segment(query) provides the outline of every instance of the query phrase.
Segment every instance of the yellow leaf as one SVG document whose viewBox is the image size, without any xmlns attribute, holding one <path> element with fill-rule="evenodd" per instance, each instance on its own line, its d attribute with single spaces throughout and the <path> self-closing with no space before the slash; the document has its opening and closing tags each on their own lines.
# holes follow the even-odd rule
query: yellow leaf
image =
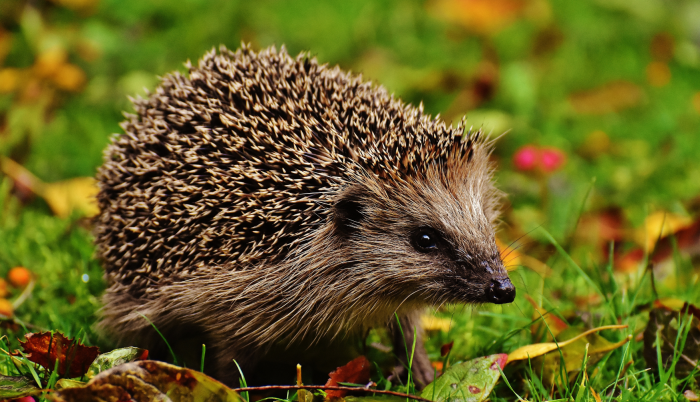
<svg viewBox="0 0 700 402">
<path fill-rule="evenodd" d="M 687 302 L 676 298 L 660 298 L 654 302 L 654 307 L 665 307 L 674 311 L 681 311 Z"/>
<path fill-rule="evenodd" d="M 6 299 L 2 298 L 0 298 L 0 317 L 12 317 L 13 315 L 14 309 L 11 302 Z"/>
<path fill-rule="evenodd" d="M 99 212 L 95 197 L 99 191 L 95 179 L 90 177 L 80 177 L 53 183 L 45 183 L 35 176 L 25 168 L 9 158 L 0 157 L 0 170 L 14 181 L 33 193 L 42 197 L 57 216 L 64 218 L 69 216 L 74 209 L 87 217 L 96 216 Z"/>
<path fill-rule="evenodd" d="M 43 78 L 50 78 L 56 74 L 61 67 L 67 60 L 68 56 L 64 48 L 58 47 L 54 47 L 40 53 L 37 57 L 33 68 L 36 75 Z"/>
<path fill-rule="evenodd" d="M 506 269 L 510 271 L 516 269 L 521 263 L 521 255 L 516 249 L 511 246 L 508 246 L 500 240 L 501 239 L 496 238 L 496 244 L 499 249 L 500 257 L 506 267 Z"/>
<path fill-rule="evenodd" d="M 86 76 L 82 69 L 72 64 L 65 63 L 59 67 L 53 77 L 53 80 L 58 87 L 67 91 L 77 91 L 82 88 L 86 80 Z"/>
<path fill-rule="evenodd" d="M 683 228 L 693 223 L 692 218 L 663 211 L 658 211 L 653 213 L 646 218 L 643 226 L 635 231 L 634 238 L 637 243 L 644 247 L 650 252 L 653 250 L 658 239 L 667 235 L 674 233 Z"/>
<path fill-rule="evenodd" d="M 452 321 L 449 319 L 434 316 L 430 315 L 422 315 L 421 318 L 421 323 L 424 330 L 429 331 L 439 331 L 448 332 L 452 325 Z"/>
<path fill-rule="evenodd" d="M 610 325 L 596 328 L 586 331 L 566 341 L 556 343 L 554 342 L 550 342 L 527 345 L 517 349 L 508 355 L 508 362 L 516 360 L 523 360 L 540 356 L 568 345 L 583 337 L 596 332 L 607 329 L 620 329 L 627 328 L 627 325 Z M 597 353 L 602 353 L 606 351 L 611 350 L 627 342 L 631 339 L 631 335 L 620 343 L 612 344 L 616 346 L 610 349 L 597 351 Z"/>
<path fill-rule="evenodd" d="M 57 216 L 65 218 L 69 216 L 74 209 L 80 212 L 85 216 L 90 217 L 97 215 L 99 211 L 95 198 L 99 190 L 94 179 L 90 177 L 81 177 L 44 185 L 45 186 L 43 196 L 46 201 L 52 210 Z"/>
<path fill-rule="evenodd" d="M 14 91 L 18 86 L 20 82 L 21 74 L 20 70 L 15 68 L 5 68 L 0 71 L 0 93 L 8 93 Z"/>
</svg>

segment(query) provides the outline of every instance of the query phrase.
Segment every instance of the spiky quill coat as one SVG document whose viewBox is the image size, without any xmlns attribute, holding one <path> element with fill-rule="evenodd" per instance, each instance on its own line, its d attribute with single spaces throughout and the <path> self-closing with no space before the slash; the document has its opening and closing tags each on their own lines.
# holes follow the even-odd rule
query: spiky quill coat
<svg viewBox="0 0 700 402">
<path fill-rule="evenodd" d="M 230 370 L 230 360 L 251 361 L 277 343 L 313 341 L 387 322 L 396 311 L 405 315 L 424 305 L 454 301 L 479 302 L 488 281 L 484 273 L 445 269 L 441 259 L 415 253 L 408 239 L 415 228 L 430 227 L 439 232 L 459 261 L 487 261 L 500 276 L 504 274 L 492 236 L 498 207 L 498 193 L 491 184 L 490 147 L 477 133 L 464 133 L 464 126 L 449 127 L 415 107 L 400 102 L 383 89 L 335 67 L 319 64 L 305 53 L 295 58 L 272 48 L 257 53 L 245 46 L 234 53 L 224 48 L 206 54 L 196 67 L 188 64 L 189 76 L 170 73 L 147 99 L 134 100 L 135 111 L 122 125 L 125 134 L 115 136 L 105 153 L 104 165 L 98 170 L 100 210 L 95 231 L 98 254 L 104 265 L 109 286 L 105 299 L 102 326 L 128 342 L 146 342 L 153 337 L 144 314 L 165 334 L 190 325 L 204 332 L 221 357 L 216 370 Z"/>
</svg>

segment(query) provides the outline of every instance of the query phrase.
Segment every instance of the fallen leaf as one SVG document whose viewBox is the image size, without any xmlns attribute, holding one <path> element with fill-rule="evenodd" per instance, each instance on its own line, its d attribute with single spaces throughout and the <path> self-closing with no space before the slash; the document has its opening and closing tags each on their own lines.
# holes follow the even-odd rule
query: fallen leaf
<svg viewBox="0 0 700 402">
<path fill-rule="evenodd" d="M 439 377 L 422 391 L 421 397 L 438 402 L 477 402 L 486 400 L 500 377 L 500 372 L 505 366 L 508 360 L 506 354 L 496 354 L 478 358 L 451 366 Z"/>
<path fill-rule="evenodd" d="M 339 383 L 343 382 L 347 383 L 364 384 L 368 383 L 370 379 L 370 370 L 371 364 L 365 356 L 359 356 L 343 366 L 339 367 L 329 374 L 329 379 L 325 385 L 328 386 L 338 386 Z M 328 398 L 343 398 L 347 393 L 347 391 L 328 390 L 327 393 Z"/>
<path fill-rule="evenodd" d="M 2 298 L 0 298 L 0 316 L 5 316 L 3 317 L 9 318 L 13 316 L 14 309 L 12 303 L 6 299 Z"/>
<path fill-rule="evenodd" d="M 689 400 L 690 401 L 699 401 L 700 399 L 700 398 L 696 393 L 691 390 L 685 390 L 683 394 L 685 398 Z"/>
<path fill-rule="evenodd" d="M 453 347 L 454 343 L 454 341 L 452 341 L 450 342 L 442 345 L 440 349 L 441 358 L 447 356 Z"/>
<path fill-rule="evenodd" d="M 655 300 L 653 304 L 655 308 L 661 308 L 665 309 L 669 311 L 675 311 L 680 312 L 687 303 L 681 299 L 673 298 L 662 298 Z"/>
<path fill-rule="evenodd" d="M 57 380 L 55 387 L 53 387 L 57 390 L 71 388 L 82 387 L 86 385 L 86 382 L 70 379 L 64 378 Z"/>
<path fill-rule="evenodd" d="M 649 321 L 644 332 L 644 356 L 647 366 L 656 372 L 659 367 L 658 352 L 660 352 L 663 368 L 669 369 L 675 357 L 678 358 L 675 368 L 675 373 L 678 378 L 682 378 L 690 374 L 696 367 L 700 358 L 700 320 L 694 314 L 691 318 L 690 329 L 683 350 L 677 350 L 675 344 L 680 324 L 679 318 L 682 322 L 688 319 L 688 315 L 668 308 L 653 308 L 649 314 Z M 686 305 L 693 308 L 700 316 L 700 311 L 696 306 Z"/>
<path fill-rule="evenodd" d="M 459 24 L 469 31 L 481 34 L 491 34 L 497 32 L 506 27 L 515 21 L 521 16 L 526 4 L 523 0 L 435 0 L 427 5 L 428 8 L 442 18 Z"/>
<path fill-rule="evenodd" d="M 77 91 L 82 88 L 86 81 L 86 76 L 82 69 L 75 65 L 66 63 L 60 66 L 52 78 L 53 82 L 61 89 L 68 91 Z"/>
<path fill-rule="evenodd" d="M 23 376 L 8 376 L 0 375 L 0 399 L 8 399 L 19 398 L 27 396 L 40 394 L 42 390 L 38 388 L 34 380 Z"/>
<path fill-rule="evenodd" d="M 75 209 L 87 217 L 96 216 L 99 212 L 95 197 L 99 191 L 95 179 L 91 177 L 82 177 L 51 183 L 44 183 L 25 168 L 11 159 L 0 156 L 0 170 L 13 180 L 16 186 L 20 186 L 24 190 L 40 196 L 45 199 L 48 205 L 57 216 L 64 218 L 69 216 Z"/>
<path fill-rule="evenodd" d="M 452 325 L 452 320 L 450 319 L 444 318 L 426 314 L 420 317 L 422 328 L 426 331 L 438 331 L 449 332 Z"/>
<path fill-rule="evenodd" d="M 93 217 L 99 213 L 99 209 L 96 202 L 96 196 L 99 191 L 95 179 L 90 177 L 79 177 L 58 182 L 46 184 L 42 195 L 56 215 L 63 218 L 68 217 L 73 210 L 80 211 L 85 217 Z"/>
<path fill-rule="evenodd" d="M 601 87 L 586 91 L 575 93 L 569 96 L 569 101 L 576 113 L 583 114 L 597 115 L 618 112 L 639 105 L 642 101 L 644 97 L 644 92 L 636 85 L 630 82 L 622 81 L 610 83 Z"/>
<path fill-rule="evenodd" d="M 18 88 L 21 80 L 21 70 L 14 68 L 5 68 L 0 70 L 0 93 L 7 93 L 12 92 Z"/>
<path fill-rule="evenodd" d="M 101 372 L 108 370 L 119 365 L 138 360 L 144 360 L 148 358 L 149 351 L 147 350 L 135 347 L 126 347 L 124 348 L 116 349 L 98 356 L 91 364 L 86 374 L 86 378 L 92 378 Z"/>
<path fill-rule="evenodd" d="M 79 377 L 86 373 L 91 364 L 99 354 L 99 348 L 85 346 L 78 341 L 65 337 L 61 332 L 42 332 L 40 333 L 31 333 L 25 334 L 25 341 L 20 341 L 20 344 L 27 355 L 27 359 L 40 365 L 50 371 L 54 370 L 56 362 L 59 361 L 58 373 L 61 377 L 72 378 Z"/>
<path fill-rule="evenodd" d="M 629 273 L 636 272 L 639 268 L 640 263 L 644 260 L 645 251 L 640 248 L 636 248 L 622 254 L 614 253 L 617 254 L 614 260 L 613 268 L 616 272 Z"/>
<path fill-rule="evenodd" d="M 587 356 L 587 363 L 592 365 L 598 362 L 606 353 L 622 346 L 632 339 L 631 335 L 618 342 L 611 342 L 601 336 L 597 333 L 589 333 L 584 336 L 579 337 L 558 350 L 554 350 L 544 355 L 532 359 L 533 372 L 534 371 L 542 374 L 541 380 L 548 386 L 555 384 L 557 378 L 561 372 L 560 368 L 563 359 L 565 370 L 571 376 L 580 371 L 584 360 Z M 561 332 L 560 337 L 564 338 L 569 337 L 575 337 L 580 330 L 577 328 L 569 328 Z"/>
<path fill-rule="evenodd" d="M 540 356 L 568 345 L 588 335 L 602 330 L 611 329 L 623 329 L 629 327 L 626 325 L 610 325 L 608 326 L 603 326 L 586 331 L 570 339 L 556 343 L 554 342 L 549 342 L 527 345 L 519 348 L 508 354 L 508 361 L 524 360 L 538 356 Z M 629 341 L 629 337 L 614 346 L 614 349 Z"/>
<path fill-rule="evenodd" d="M 496 244 L 499 250 L 500 257 L 506 267 L 508 271 L 515 269 L 521 265 L 521 253 L 515 248 L 511 245 L 507 245 L 503 242 L 500 239 L 496 238 Z"/>
<path fill-rule="evenodd" d="M 660 239 L 654 247 L 654 251 L 650 258 L 651 263 L 660 263 L 671 258 L 674 252 L 674 243 L 678 250 L 687 254 L 694 255 L 700 254 L 700 218 L 692 224 L 664 237 Z"/>
<path fill-rule="evenodd" d="M 692 217 L 675 214 L 665 211 L 657 211 L 646 217 L 643 226 L 636 230 L 634 236 L 634 240 L 641 246 L 650 252 L 653 250 L 658 240 L 663 237 L 674 233 L 683 228 L 690 226 L 693 222 Z"/>
<path fill-rule="evenodd" d="M 236 392 L 210 377 L 196 371 L 160 362 L 146 360 L 123 364 L 98 374 L 84 386 L 67 388 L 56 391 L 47 397 L 56 402 L 115 401 L 193 401 L 226 402 L 243 402 Z"/>
</svg>

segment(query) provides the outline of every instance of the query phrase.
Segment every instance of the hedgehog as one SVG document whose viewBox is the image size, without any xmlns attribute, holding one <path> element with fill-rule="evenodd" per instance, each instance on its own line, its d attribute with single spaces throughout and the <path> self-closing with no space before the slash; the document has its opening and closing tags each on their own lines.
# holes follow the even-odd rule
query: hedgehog
<svg viewBox="0 0 700 402">
<path fill-rule="evenodd" d="M 230 385 L 239 376 L 234 360 L 248 373 L 264 370 L 261 360 L 285 350 L 311 350 L 376 327 L 391 327 L 398 356 L 405 361 L 404 342 L 411 346 L 416 336 L 413 377 L 420 387 L 432 381 L 433 370 L 423 347 L 419 316 L 424 309 L 450 303 L 511 303 L 516 295 L 494 239 L 502 195 L 493 183 L 492 143 L 481 130 L 467 129 L 464 119 L 455 127 L 412 106 L 358 75 L 319 62 L 306 52 L 294 57 L 273 47 L 257 52 L 245 43 L 235 52 L 224 47 L 208 52 L 196 66 L 186 62 L 187 75 L 175 72 L 164 77 L 153 93 L 132 100 L 135 111 L 121 125 L 124 132 L 113 137 L 98 171 L 100 213 L 95 222 L 96 251 L 105 269 L 107 284 L 100 327 L 119 341 L 162 350 L 163 342 L 151 327 L 157 328 L 174 349 L 200 351 L 198 344 L 207 344 L 207 371 Z"/>
</svg>

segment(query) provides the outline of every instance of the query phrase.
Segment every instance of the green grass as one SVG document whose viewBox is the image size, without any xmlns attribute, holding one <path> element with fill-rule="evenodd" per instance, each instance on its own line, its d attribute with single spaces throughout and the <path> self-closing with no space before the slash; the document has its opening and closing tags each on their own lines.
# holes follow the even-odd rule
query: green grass
<svg viewBox="0 0 700 402">
<path fill-rule="evenodd" d="M 440 345 L 455 341 L 448 360 L 451 364 L 478 356 L 509 351 L 546 338 L 544 329 L 532 334 L 534 312 L 525 294 L 575 328 L 586 328 L 618 323 L 630 325 L 626 331 L 608 331 L 601 334 L 611 342 L 638 335 L 646 326 L 654 294 L 645 258 L 633 272 L 622 272 L 603 249 L 626 251 L 638 246 L 633 235 L 656 210 L 696 219 L 700 213 L 700 85 L 700 7 L 695 0 L 680 0 L 669 4 L 654 0 L 577 1 L 533 0 L 514 22 L 487 36 L 431 12 L 434 1 L 358 0 L 353 2 L 188 0 L 180 2 L 124 0 L 97 0 L 90 10 L 73 10 L 53 3 L 6 0 L 0 8 L 0 51 L 0 70 L 10 66 L 26 73 L 17 90 L 0 93 L 0 155 L 11 157 L 47 182 L 94 174 L 110 134 L 120 132 L 121 111 L 130 109 L 127 97 L 156 86 L 156 76 L 183 69 L 182 63 L 222 43 L 233 49 L 244 39 L 256 48 L 285 44 L 292 55 L 306 49 L 323 61 L 362 73 L 410 103 L 424 102 L 426 111 L 456 120 L 466 113 L 470 123 L 498 132 L 512 129 L 497 145 L 493 159 L 499 164 L 497 183 L 508 195 L 498 237 L 550 267 L 554 274 L 546 278 L 521 265 L 510 274 L 519 292 L 514 304 L 503 306 L 449 306 L 433 313 L 452 322 L 449 331 L 429 332 L 427 347 L 433 361 L 441 361 Z M 35 274 L 36 286 L 30 297 L 16 309 L 16 319 L 30 331 L 53 328 L 107 350 L 113 346 L 94 331 L 104 285 L 91 241 L 89 222 L 76 216 L 66 219 L 55 218 L 41 198 L 20 202 L 8 178 L 0 176 L 0 277 L 4 277 L 13 266 L 24 266 Z M 578 372 L 552 386 L 535 362 L 508 365 L 490 400 L 494 401 L 533 400 L 594 400 L 589 385 L 606 401 L 682 400 L 681 392 L 688 386 L 697 388 L 697 378 L 676 378 L 672 372 L 646 367 L 642 342 L 635 340 L 595 361 L 589 358 L 586 369 L 591 382 L 583 388 Z M 698 258 L 678 250 L 669 263 L 656 268 L 657 295 L 700 303 Z M 634 103 L 611 113 L 579 114 L 569 101 L 570 96 L 616 82 L 632 83 L 640 95 Z M 86 83 L 76 91 L 59 90 L 47 79 L 31 76 L 36 58 L 53 45 L 66 49 L 68 61 L 85 71 Z M 518 171 L 511 160 L 518 147 L 528 144 L 559 147 L 568 158 L 564 168 L 548 176 Z M 586 219 L 617 210 L 624 236 L 613 245 L 592 236 Z M 25 329 L 6 320 L 0 327 L 2 349 L 15 350 Z M 646 74 L 653 61 L 667 66 L 671 81 L 659 87 L 651 84 Z M 478 82 L 487 86 L 484 98 L 472 103 L 463 100 Z M 0 373 L 17 374 L 16 361 L 0 354 Z M 609 140 L 608 146 L 592 140 L 594 131 L 603 131 Z M 678 320 L 674 325 L 689 330 L 688 324 Z M 28 366 L 19 365 L 24 374 L 32 375 Z M 497 73 L 484 77 L 489 65 Z M 687 335 L 681 335 L 676 343 L 684 345 Z M 9 299 L 20 297 L 15 289 Z"/>
</svg>

